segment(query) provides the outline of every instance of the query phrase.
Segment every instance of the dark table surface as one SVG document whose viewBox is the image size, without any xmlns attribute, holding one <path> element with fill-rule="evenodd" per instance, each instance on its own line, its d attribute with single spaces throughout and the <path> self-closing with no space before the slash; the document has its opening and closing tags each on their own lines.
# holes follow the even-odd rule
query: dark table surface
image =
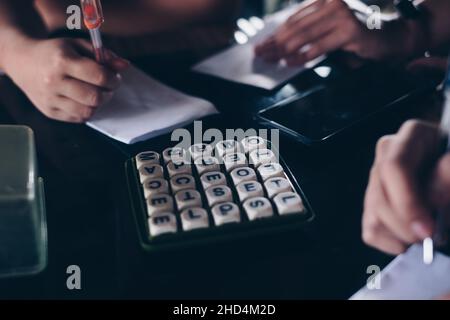
<svg viewBox="0 0 450 320">
<path fill-rule="evenodd" d="M 126 146 L 106 138 L 86 126 L 61 123 L 47 119 L 34 108 L 20 90 L 5 76 L 0 81 L 0 124 L 20 124 L 30 126 L 35 133 L 39 163 L 40 175 L 45 179 L 49 246 L 49 264 L 45 271 L 37 276 L 0 280 L 0 297 L 9 298 L 248 298 L 333 298 L 346 299 L 364 284 L 369 275 L 365 272 L 370 265 L 384 266 L 392 259 L 362 244 L 360 226 L 363 198 L 376 139 L 383 134 L 395 131 L 404 119 L 424 114 L 424 101 L 419 101 L 406 112 L 369 127 L 362 133 L 323 149 L 313 150 L 282 136 L 280 143 L 281 154 L 299 181 L 316 213 L 314 221 L 303 230 L 292 233 L 274 235 L 241 244 L 231 244 L 193 250 L 152 255 L 145 254 L 140 248 L 127 194 L 124 167 L 125 160 L 142 150 L 151 149 L 160 150 L 169 145 L 169 134 L 134 146 Z M 150 55 L 132 60 L 140 67 L 161 80 L 185 91 L 205 96 L 216 104 L 223 114 L 204 119 L 202 127 L 243 128 L 253 125 L 246 111 L 258 105 L 270 104 L 284 94 L 282 89 L 271 94 L 248 89 L 243 93 L 234 85 L 215 84 L 188 72 L 188 67 L 199 58 L 188 52 L 179 52 L 175 54 Z M 82 290 L 68 290 L 66 286 L 66 268 L 72 264 L 81 267 Z"/>
</svg>

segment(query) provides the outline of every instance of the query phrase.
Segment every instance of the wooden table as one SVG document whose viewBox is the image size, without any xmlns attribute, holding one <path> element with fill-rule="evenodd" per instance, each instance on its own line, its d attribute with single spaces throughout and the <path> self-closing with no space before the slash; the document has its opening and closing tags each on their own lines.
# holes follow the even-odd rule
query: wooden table
<svg viewBox="0 0 450 320">
<path fill-rule="evenodd" d="M 4 76 L 0 81 L 0 124 L 22 124 L 30 127 L 35 131 L 41 176 L 45 179 L 49 237 L 49 264 L 47 270 L 36 277 L 0 280 L 0 297 L 65 298 L 131 298 L 135 297 L 164 298 L 347 298 L 367 280 L 366 267 L 373 264 L 385 265 L 391 258 L 365 247 L 360 238 L 360 223 L 363 197 L 376 139 L 382 134 L 394 132 L 406 116 L 390 121 L 365 138 L 348 146 L 322 153 L 316 153 L 283 137 L 281 141 L 282 146 L 288 146 L 283 156 L 306 191 L 316 212 L 316 220 L 309 230 L 312 236 L 302 233 L 268 237 L 264 243 L 252 242 L 245 253 L 235 253 L 234 248 L 226 246 L 215 252 L 182 253 L 152 257 L 146 256 L 140 249 L 126 194 L 123 164 L 125 160 L 140 149 L 165 147 L 168 136 L 158 137 L 138 146 L 128 147 L 112 142 L 86 126 L 61 123 L 46 118 L 34 108 L 17 87 Z M 138 66 L 163 80 L 188 92 L 201 90 L 187 68 L 200 57 L 221 48 L 230 41 L 231 32 L 212 28 L 210 33 L 193 33 L 184 41 L 176 41 L 178 48 L 172 47 L 172 39 L 180 39 L 175 36 L 165 37 L 149 40 L 147 50 L 142 49 L 142 40 L 128 45 L 119 39 L 108 39 L 112 47 L 122 47 L 118 51 L 130 57 Z M 236 111 L 224 113 L 219 120 L 213 117 L 204 121 L 204 129 L 226 123 L 230 128 L 245 126 L 248 119 L 236 117 Z M 82 291 L 71 291 L 66 288 L 66 268 L 73 264 L 80 265 L 82 272 Z M 194 44 L 210 38 L 215 39 L 202 48 L 188 49 Z M 233 110 L 224 95 L 217 94 L 218 103 Z M 409 117 L 424 113 L 425 108 L 412 108 Z M 134 54 L 140 51 L 145 52 L 144 56 Z M 429 100 L 417 103 L 430 105 Z"/>
</svg>

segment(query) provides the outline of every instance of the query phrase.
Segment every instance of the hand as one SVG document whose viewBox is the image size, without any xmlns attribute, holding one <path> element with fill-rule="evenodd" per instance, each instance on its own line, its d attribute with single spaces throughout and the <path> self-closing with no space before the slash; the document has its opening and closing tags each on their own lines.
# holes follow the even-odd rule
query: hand
<svg viewBox="0 0 450 320">
<path fill-rule="evenodd" d="M 120 77 L 119 72 L 128 67 L 129 63 L 125 60 L 114 56 L 110 51 L 106 52 L 108 63 L 104 66 L 99 64 L 94 60 L 91 45 L 88 41 L 77 39 L 52 39 L 50 40 L 33 40 L 24 45 L 19 49 L 11 49 L 6 71 L 11 78 L 24 92 L 30 100 L 43 114 L 52 119 L 69 122 L 80 123 L 87 121 L 99 106 L 111 99 L 114 91 L 120 84 Z"/>
<path fill-rule="evenodd" d="M 375 162 L 371 171 L 369 184 L 366 193 L 362 225 L 364 242 L 374 247 L 391 254 L 398 254 L 402 252 L 410 245 L 432 235 L 434 227 L 433 213 L 440 209 L 446 217 L 450 217 L 450 155 L 439 156 L 442 143 L 442 134 L 438 128 L 428 124 L 416 121 L 407 121 L 396 135 L 381 138 L 377 145 Z"/>
<path fill-rule="evenodd" d="M 357 18 L 354 13 L 343 0 L 314 0 L 305 2 L 301 9 L 287 20 L 274 35 L 255 47 L 255 54 L 268 61 L 276 62 L 281 59 L 285 59 L 288 65 L 301 65 L 324 54 L 340 49 L 354 53 L 364 58 L 378 59 L 385 54 L 384 32 L 380 30 L 369 30 L 366 25 Z"/>
</svg>

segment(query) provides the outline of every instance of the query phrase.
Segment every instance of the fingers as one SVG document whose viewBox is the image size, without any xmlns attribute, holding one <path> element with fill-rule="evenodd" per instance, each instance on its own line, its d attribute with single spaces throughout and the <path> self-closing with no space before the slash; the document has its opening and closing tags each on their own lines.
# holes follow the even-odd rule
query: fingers
<svg viewBox="0 0 450 320">
<path fill-rule="evenodd" d="M 77 123 L 84 123 L 90 119 L 94 114 L 97 108 L 95 108 L 81 104 L 69 98 L 62 96 L 56 96 L 51 103 L 51 106 L 41 109 L 44 115 L 52 119 L 66 122 Z"/>
<path fill-rule="evenodd" d="M 288 19 L 284 25 L 282 25 L 276 33 L 265 41 L 255 47 L 255 53 L 265 58 L 273 56 L 276 51 L 279 51 L 278 55 L 282 56 L 286 48 L 292 46 L 287 43 L 294 41 L 298 32 L 302 31 L 302 26 L 310 26 L 314 22 L 324 17 L 324 13 L 327 13 L 328 10 L 320 10 L 325 3 L 325 0 L 317 0 L 315 1 L 310 1 L 297 12 Z"/>
<path fill-rule="evenodd" d="M 105 49 L 106 56 L 108 61 L 106 65 L 102 65 L 95 61 L 93 54 L 91 45 L 86 41 L 82 39 L 77 39 L 72 41 L 74 45 L 70 50 L 68 48 L 66 57 L 60 61 L 61 66 L 69 77 L 86 82 L 87 83 L 108 90 L 115 90 L 120 84 L 120 77 L 119 72 L 125 69 L 129 66 L 129 62 L 126 60 L 118 57 L 110 51 Z"/>
<path fill-rule="evenodd" d="M 288 19 L 286 23 L 286 25 L 293 25 L 298 21 L 308 15 L 320 9 L 328 0 L 306 0 L 300 4 L 300 9 L 290 17 Z"/>
<path fill-rule="evenodd" d="M 409 244 L 414 243 L 421 240 L 413 231 L 410 223 L 404 221 L 404 219 L 398 214 L 394 210 L 391 204 L 388 204 L 388 200 L 386 198 L 385 203 L 379 203 L 377 206 L 377 216 L 380 221 L 391 233 L 396 235 L 396 237 L 404 243 Z M 382 186 L 379 192 L 385 194 L 385 191 Z"/>
<path fill-rule="evenodd" d="M 403 242 L 398 239 L 393 233 L 389 231 L 383 223 L 377 219 L 376 215 L 367 214 L 363 216 L 363 238 L 364 242 L 372 247 L 389 254 L 393 255 L 397 255 L 402 253 L 406 250 L 408 246 Z"/>
<path fill-rule="evenodd" d="M 383 157 L 378 165 L 380 172 L 380 177 L 389 201 L 398 218 L 392 221 L 392 227 L 405 239 L 410 239 L 414 238 L 420 240 L 432 235 L 434 224 L 428 203 L 425 201 L 426 197 L 423 191 L 426 189 L 425 182 L 421 177 L 438 150 L 439 142 L 437 131 L 426 125 L 414 121 L 410 121 L 403 125 L 388 151 Z"/>
<path fill-rule="evenodd" d="M 380 139 L 377 145 L 375 162 L 370 177 L 365 199 L 363 219 L 363 238 L 365 242 L 372 246 L 389 253 L 394 254 L 400 253 L 409 245 L 432 235 L 434 229 L 433 212 L 433 206 L 427 196 L 429 188 L 426 181 L 431 176 L 428 168 L 432 165 L 436 166 L 435 173 L 431 178 L 436 182 L 435 185 L 442 193 L 433 192 L 443 203 L 450 204 L 450 196 L 447 192 L 450 188 L 450 156 L 442 158 L 437 166 L 435 162 L 438 154 L 440 142 L 440 132 L 436 127 L 415 121 L 409 121 L 403 125 L 398 134 Z"/>
<path fill-rule="evenodd" d="M 332 20 L 328 20 L 319 26 L 312 28 L 308 28 L 296 34 L 296 36 L 286 40 L 282 48 L 282 56 L 288 56 L 296 53 L 305 46 L 309 44 L 311 46 L 316 46 L 320 43 L 323 47 L 323 38 L 328 35 L 327 39 L 328 41 L 332 40 L 331 43 L 335 42 L 337 41 L 333 41 L 334 36 L 328 36 L 333 30 L 336 26 L 336 22 Z"/>
<path fill-rule="evenodd" d="M 383 166 L 387 157 L 395 146 L 397 136 L 388 136 L 381 138 L 377 145 L 377 151 L 374 168 L 372 170 L 371 179 L 371 183 L 373 186 L 372 194 L 368 194 L 369 199 L 371 198 L 375 199 L 372 202 L 367 204 L 367 208 L 373 206 L 376 211 L 376 217 L 389 231 L 396 235 L 396 238 L 400 239 L 405 243 L 412 243 L 418 240 L 414 235 L 411 235 L 411 230 L 407 224 L 405 225 L 399 215 L 395 212 L 389 199 L 383 179 Z"/>
<path fill-rule="evenodd" d="M 269 37 L 266 41 L 260 44 L 255 47 L 255 54 L 265 60 L 269 62 L 276 62 L 281 59 L 281 56 L 278 50 L 278 48 L 274 37 Z"/>
<path fill-rule="evenodd" d="M 350 42 L 357 41 L 360 37 L 362 27 L 359 22 L 343 0 L 329 0 L 327 1 L 316 1 L 303 8 L 291 17 L 288 20 L 273 36 L 255 47 L 255 53 L 264 59 L 271 61 L 285 58 L 290 65 L 303 64 L 328 52 L 347 47 Z"/>
<path fill-rule="evenodd" d="M 130 66 L 130 62 L 124 58 L 118 57 L 115 53 L 110 50 L 105 48 L 106 66 L 113 70 L 113 71 L 118 72 L 122 71 L 126 69 Z M 74 39 L 75 43 L 78 45 L 81 50 L 80 53 L 84 56 L 91 58 L 91 60 L 95 60 L 95 55 L 92 48 L 92 44 L 87 41 L 83 39 Z"/>
<path fill-rule="evenodd" d="M 301 51 L 293 54 L 287 57 L 286 61 L 288 65 L 302 65 L 323 55 L 329 52 L 337 49 L 345 42 L 345 38 L 343 38 L 341 34 L 330 33 L 318 41 L 310 45 L 305 51 Z"/>
<path fill-rule="evenodd" d="M 52 107 L 48 107 L 41 110 L 43 114 L 49 118 L 60 121 L 74 123 L 83 123 L 89 120 L 92 116 L 95 110 L 94 109 L 77 103 L 70 99 L 63 97 L 56 97 Z"/>
<path fill-rule="evenodd" d="M 120 84 L 120 77 L 117 73 L 130 65 L 127 61 L 116 56 L 111 52 L 107 52 L 110 61 L 109 65 L 100 65 L 93 58 L 91 45 L 88 41 L 71 39 L 50 39 L 36 42 L 34 46 L 30 47 L 29 55 L 24 55 L 23 65 L 30 66 L 14 76 L 16 84 L 22 89 L 33 104 L 46 116 L 53 119 L 70 122 L 83 122 L 91 117 L 96 108 L 111 99 L 113 92 Z"/>
<path fill-rule="evenodd" d="M 118 88 L 120 84 L 120 76 L 115 72 L 106 67 L 99 64 L 95 61 L 91 59 L 86 57 L 78 56 L 72 61 L 66 65 L 67 75 L 75 79 L 81 80 L 89 84 L 108 90 L 114 90 Z"/>
<path fill-rule="evenodd" d="M 281 26 L 277 32 L 272 36 L 271 36 L 261 43 L 255 46 L 255 54 L 265 59 L 265 60 L 274 59 L 277 55 L 276 56 L 277 50 L 281 52 L 284 45 L 283 39 L 288 37 L 288 35 L 291 35 L 291 31 L 300 20 L 305 18 L 310 14 L 318 10 L 322 6 L 323 6 L 326 0 L 314 0 L 310 1 L 305 1 L 299 10 L 288 19 L 285 24 Z"/>
<path fill-rule="evenodd" d="M 58 108 L 61 112 L 61 114 L 76 120 L 75 122 L 80 123 L 88 121 L 91 118 L 95 111 L 95 108 L 90 107 L 79 103 L 71 99 L 62 96 L 57 98 L 56 103 Z"/>
<path fill-rule="evenodd" d="M 416 173 L 411 170 L 407 170 L 404 166 L 404 162 L 398 159 L 396 155 L 392 159 L 385 162 L 380 169 L 380 178 L 384 187 L 388 200 L 392 207 L 394 214 L 390 215 L 386 212 L 381 218 L 405 241 L 412 243 L 425 238 L 432 234 L 433 224 L 431 213 L 427 208 L 423 200 L 423 194 L 421 194 L 418 184 Z"/>
<path fill-rule="evenodd" d="M 106 91 L 100 88 L 84 82 L 77 80 L 73 78 L 67 78 L 60 82 L 58 89 L 58 94 L 66 97 L 73 100 L 78 103 L 87 106 L 94 107 L 98 107 L 104 104 L 110 100 L 113 95 L 113 91 Z"/>
<path fill-rule="evenodd" d="M 43 111 L 44 115 L 51 119 L 64 122 L 82 124 L 80 123 L 84 123 L 84 121 L 79 117 L 74 117 L 66 114 L 56 107 L 51 107 L 50 111 L 44 112 Z"/>
<path fill-rule="evenodd" d="M 307 44 L 312 43 L 322 35 L 328 33 L 331 29 L 339 26 L 339 16 L 338 18 L 339 13 L 336 13 L 335 3 L 339 3 L 339 1 L 333 1 L 326 5 L 325 5 L 318 10 L 302 18 L 295 23 L 287 23 L 279 30 L 275 36 L 275 40 L 279 45 L 283 55 L 290 55 L 302 47 Z"/>
<path fill-rule="evenodd" d="M 379 174 L 378 170 L 375 166 L 371 171 L 370 180 L 366 193 L 362 226 L 363 234 L 363 240 L 369 245 L 390 254 L 398 254 L 406 250 L 407 244 L 396 236 L 391 230 L 390 223 L 381 218 L 387 216 L 394 215 L 385 196 L 382 185 L 379 179 Z M 378 146 L 382 145 L 387 146 L 390 139 L 386 139 Z"/>
</svg>

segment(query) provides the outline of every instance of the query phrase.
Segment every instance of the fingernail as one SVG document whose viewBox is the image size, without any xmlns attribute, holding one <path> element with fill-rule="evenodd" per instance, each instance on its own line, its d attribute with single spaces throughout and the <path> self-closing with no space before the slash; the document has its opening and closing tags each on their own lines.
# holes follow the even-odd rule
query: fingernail
<svg viewBox="0 0 450 320">
<path fill-rule="evenodd" d="M 431 234 L 428 228 L 423 223 L 419 221 L 416 221 L 411 224 L 411 228 L 413 232 L 418 238 L 422 240 L 426 238 L 431 236 Z"/>
</svg>

